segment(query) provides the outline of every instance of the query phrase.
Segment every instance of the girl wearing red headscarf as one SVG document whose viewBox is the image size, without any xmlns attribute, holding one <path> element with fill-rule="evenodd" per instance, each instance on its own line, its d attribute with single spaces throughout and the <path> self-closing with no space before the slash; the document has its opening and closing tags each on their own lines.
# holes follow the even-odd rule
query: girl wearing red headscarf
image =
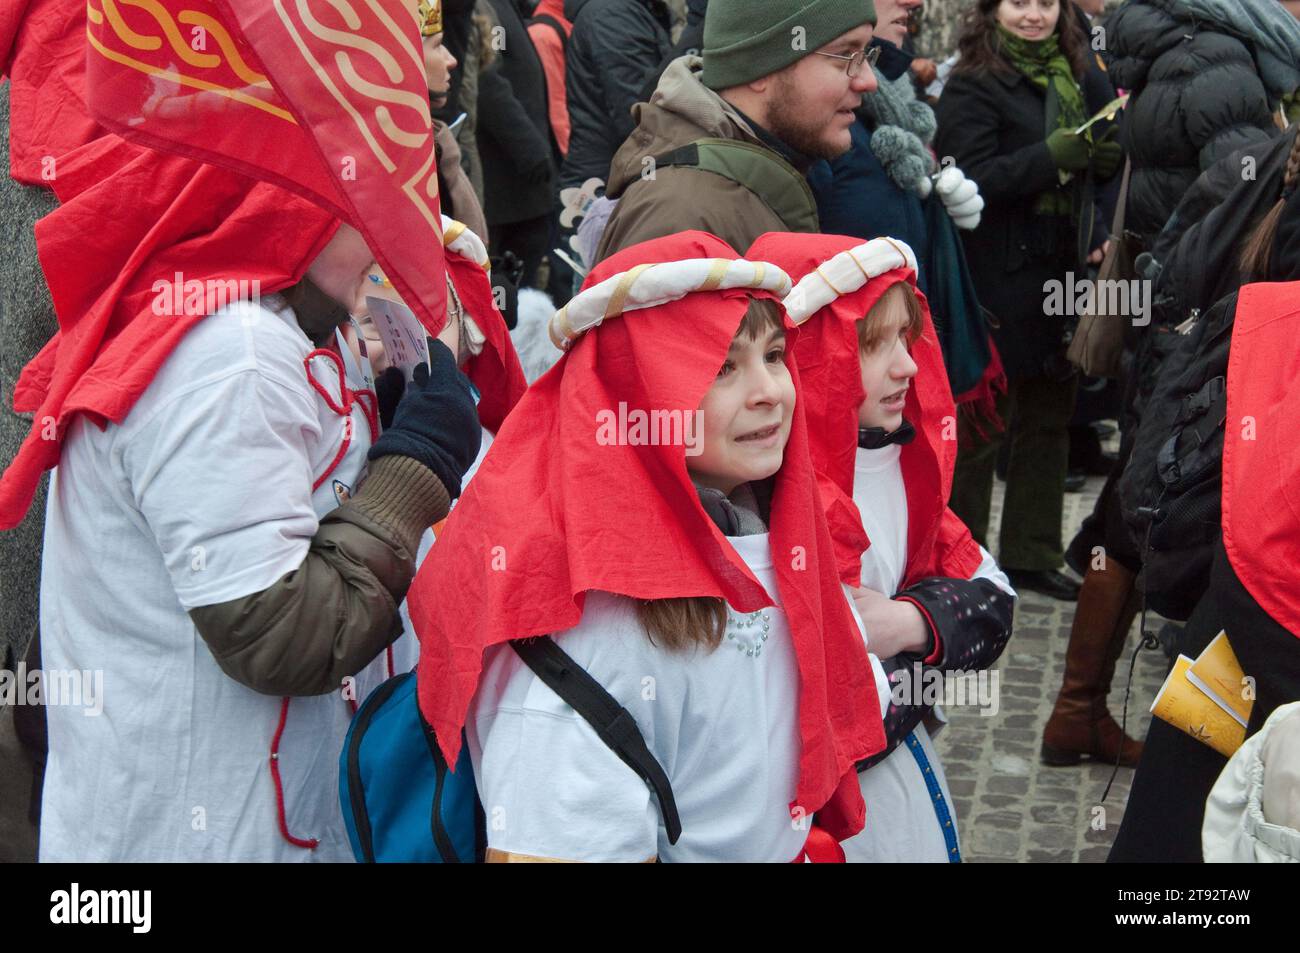
<svg viewBox="0 0 1300 953">
<path fill-rule="evenodd" d="M 552 321 L 552 337 L 569 349 L 557 365 L 530 388 L 505 425 L 414 582 L 408 603 L 422 649 L 418 674 L 421 708 L 453 765 L 464 733 L 487 818 L 489 859 L 788 861 L 821 854 L 864 823 L 852 766 L 884 744 L 875 683 L 842 585 L 816 487 L 779 302 L 790 280 L 771 264 L 748 262 L 711 234 L 687 232 L 631 247 L 598 266 L 579 295 Z M 672 835 L 648 786 L 505 643 L 546 633 L 610 693 L 631 718 L 671 783 L 681 823 L 680 839 Z"/>
<path fill-rule="evenodd" d="M 811 450 L 845 582 L 854 587 L 854 603 L 865 624 L 868 650 L 888 674 L 892 689 L 884 715 L 888 747 L 859 765 L 859 780 L 868 815 L 867 829 L 843 845 L 849 861 L 959 861 L 960 851 L 950 795 L 929 734 L 944 722 L 935 700 L 938 673 L 972 672 L 993 665 L 1009 638 L 1015 594 L 992 559 L 947 507 L 955 449 L 955 410 L 936 335 L 923 295 L 915 287 L 915 261 L 907 244 L 884 238 L 867 242 L 840 236 L 768 233 L 757 240 L 747 254 L 781 264 L 798 281 L 785 302 L 790 321 L 800 329 L 794 347 L 809 426 Z M 980 691 L 971 703 L 995 704 L 997 699 Z"/>
</svg>

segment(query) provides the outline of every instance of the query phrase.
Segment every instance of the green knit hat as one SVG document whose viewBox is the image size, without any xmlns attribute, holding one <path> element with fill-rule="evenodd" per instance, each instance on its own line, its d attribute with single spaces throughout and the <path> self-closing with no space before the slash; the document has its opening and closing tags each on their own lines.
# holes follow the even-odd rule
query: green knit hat
<svg viewBox="0 0 1300 953">
<path fill-rule="evenodd" d="M 873 0 L 711 0 L 708 5 L 704 25 L 702 83 L 714 90 L 740 85 L 779 71 L 847 32 L 868 23 L 875 25 L 876 15 Z"/>
</svg>

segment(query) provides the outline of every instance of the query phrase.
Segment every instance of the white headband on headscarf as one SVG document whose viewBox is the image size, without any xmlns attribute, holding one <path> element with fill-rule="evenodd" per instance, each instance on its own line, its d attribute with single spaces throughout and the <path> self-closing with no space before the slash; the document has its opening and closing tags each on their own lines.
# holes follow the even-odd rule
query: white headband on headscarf
<svg viewBox="0 0 1300 953">
<path fill-rule="evenodd" d="M 579 293 L 551 319 L 549 331 L 552 342 L 564 351 L 584 332 L 599 325 L 606 319 L 634 310 L 655 307 L 680 299 L 691 293 L 742 288 L 766 290 L 783 297 L 792 287 L 791 279 L 782 269 L 770 263 L 740 259 L 702 258 L 658 263 L 645 263 L 611 277 Z"/>
<path fill-rule="evenodd" d="M 444 249 L 474 263 L 490 275 L 490 262 L 485 243 L 464 224 L 443 214 L 441 219 Z M 473 356 L 482 352 L 486 339 L 479 326 L 470 314 L 464 310 L 449 278 L 450 300 L 462 313 L 463 345 Z"/>
<path fill-rule="evenodd" d="M 910 246 L 900 240 L 880 237 L 837 254 L 803 277 L 782 302 L 792 322 L 799 325 L 840 296 L 859 290 L 870 280 L 893 270 L 906 267 L 915 274 L 917 267 L 916 258 Z"/>
</svg>

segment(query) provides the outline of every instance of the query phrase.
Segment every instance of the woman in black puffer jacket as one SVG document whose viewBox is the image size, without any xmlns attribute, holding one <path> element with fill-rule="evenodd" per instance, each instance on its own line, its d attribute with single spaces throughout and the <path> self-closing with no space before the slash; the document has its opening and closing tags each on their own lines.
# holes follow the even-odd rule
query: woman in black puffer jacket
<svg viewBox="0 0 1300 953">
<path fill-rule="evenodd" d="M 1242 147 L 1276 135 L 1274 116 L 1282 97 L 1300 87 L 1300 25 L 1277 0 L 1128 0 L 1106 23 L 1112 83 L 1132 93 L 1120 139 L 1132 163 L 1126 227 L 1148 244 L 1159 232 L 1189 186 L 1217 160 Z"/>
</svg>

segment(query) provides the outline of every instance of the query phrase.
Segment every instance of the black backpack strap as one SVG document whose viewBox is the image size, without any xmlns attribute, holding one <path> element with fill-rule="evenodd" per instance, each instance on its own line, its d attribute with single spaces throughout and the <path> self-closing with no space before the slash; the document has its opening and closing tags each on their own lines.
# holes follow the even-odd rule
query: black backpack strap
<svg viewBox="0 0 1300 953">
<path fill-rule="evenodd" d="M 657 798 L 670 844 L 675 844 L 680 836 L 681 824 L 670 782 L 662 767 L 649 750 L 631 714 L 624 708 L 587 672 L 548 636 L 533 639 L 514 640 L 510 644 L 537 676 L 591 725 L 603 742 L 649 786 Z"/>
</svg>

